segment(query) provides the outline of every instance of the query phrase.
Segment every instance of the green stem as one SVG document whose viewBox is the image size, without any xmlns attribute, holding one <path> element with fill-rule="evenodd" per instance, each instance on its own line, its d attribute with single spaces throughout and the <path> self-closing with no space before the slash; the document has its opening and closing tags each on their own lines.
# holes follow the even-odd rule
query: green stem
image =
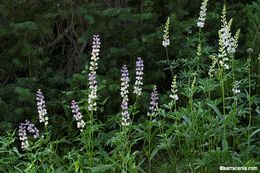
<svg viewBox="0 0 260 173">
<path fill-rule="evenodd" d="M 201 33 L 202 31 L 200 27 L 199 28 L 199 43 L 200 45 L 202 41 L 201 38 Z"/>
<path fill-rule="evenodd" d="M 252 105 L 251 100 L 251 68 L 250 70 L 251 66 L 251 57 L 249 53 L 249 58 L 248 73 L 249 73 L 248 77 L 249 79 L 248 83 L 249 87 L 249 90 L 248 95 L 249 93 L 248 97 L 249 101 L 248 99 L 249 103 L 249 127 L 251 124 L 252 115 L 251 112 L 251 103 Z"/>
<path fill-rule="evenodd" d="M 129 128 L 127 125 L 124 129 L 123 127 L 124 142 L 126 144 L 127 144 L 125 149 L 126 153 L 125 155 L 127 155 L 131 153 L 131 147 L 129 141 L 129 136 L 128 134 L 130 133 Z M 122 169 L 126 171 L 124 172 L 129 172 L 128 169 L 128 163 L 129 165 L 128 161 L 130 161 L 126 159 L 122 159 L 125 160 L 125 168 Z"/>
<path fill-rule="evenodd" d="M 175 113 L 177 111 L 177 107 L 176 100 L 174 102 L 175 111 L 174 109 Z"/>
<path fill-rule="evenodd" d="M 189 98 L 190 108 L 192 112 L 193 109 L 193 101 L 194 89 L 196 78 L 196 77 L 195 75 L 192 83 L 190 87 L 190 93 L 191 91 Z"/>
<path fill-rule="evenodd" d="M 248 154 L 247 155 L 249 159 L 249 155 L 250 141 L 250 137 L 249 139 L 250 133 L 250 128 L 252 119 L 251 108 L 251 55 L 249 52 L 249 59 L 248 64 L 249 62 L 248 67 L 248 81 L 249 89 L 248 94 L 249 110 L 249 115 L 248 130 L 248 142 L 247 140 L 248 144 L 248 152 L 247 150 Z"/>
<path fill-rule="evenodd" d="M 192 94 L 189 99 L 190 107 L 191 112 L 193 109 L 193 94 Z"/>
<path fill-rule="evenodd" d="M 224 77 L 224 72 L 222 69 L 221 76 L 221 87 L 222 95 L 223 109 L 223 115 L 225 116 L 226 115 L 225 110 L 225 89 L 223 75 Z"/>
<path fill-rule="evenodd" d="M 199 68 L 200 70 L 199 66 L 201 62 L 202 64 L 202 60 L 201 55 L 198 57 L 197 67 L 196 71 L 199 75 Z M 202 42 L 201 35 L 202 31 L 200 27 L 199 30 L 199 42 L 198 46 L 200 46 L 200 52 L 201 50 L 201 46 Z M 201 52 L 199 53 L 201 54 Z M 198 50 L 197 49 L 197 51 L 198 51 Z"/>
<path fill-rule="evenodd" d="M 223 109 L 223 113 L 224 117 L 223 116 L 224 122 L 223 126 L 224 124 L 224 137 L 223 137 L 225 141 L 226 137 L 226 119 L 225 121 L 226 117 L 225 114 L 226 116 L 225 109 L 225 89 L 223 75 L 224 77 L 224 69 L 222 69 L 221 72 L 221 80 L 220 78 L 221 82 L 221 86 L 222 96 Z"/>
<path fill-rule="evenodd" d="M 132 119 L 131 123 L 135 122 L 134 121 L 134 118 L 135 116 L 138 103 L 138 98 L 140 97 L 136 96 L 135 101 L 133 105 Z"/>
<path fill-rule="evenodd" d="M 167 62 L 171 72 L 172 77 L 173 75 L 173 71 L 172 66 L 171 66 L 169 57 L 167 45 L 165 49 L 166 49 Z"/>
<path fill-rule="evenodd" d="M 147 129 L 149 130 L 148 133 L 148 156 L 149 154 L 148 158 L 149 166 L 148 164 L 149 169 L 149 173 L 151 173 L 151 128 Z"/>
<path fill-rule="evenodd" d="M 233 85 L 235 85 L 235 68 L 234 61 L 234 57 L 233 55 L 231 59 L 232 61 L 232 73 L 233 81 Z M 234 108 L 235 114 L 236 116 L 237 104 L 237 100 L 235 95 L 234 100 Z"/>
<path fill-rule="evenodd" d="M 92 109 L 91 114 L 91 136 L 90 134 L 91 140 L 90 138 L 91 142 L 91 168 L 93 165 L 94 158 L 93 160 L 94 155 L 93 152 L 94 148 L 94 144 L 93 139 L 94 141 L 93 136 L 94 136 L 93 132 L 94 120 L 93 121 L 94 114 L 93 116 L 94 113 Z"/>
</svg>

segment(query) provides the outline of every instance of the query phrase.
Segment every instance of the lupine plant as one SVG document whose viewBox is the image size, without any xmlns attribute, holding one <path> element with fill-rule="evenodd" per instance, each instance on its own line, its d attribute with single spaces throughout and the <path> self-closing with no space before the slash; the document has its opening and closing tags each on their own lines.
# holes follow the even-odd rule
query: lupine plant
<svg viewBox="0 0 260 173">
<path fill-rule="evenodd" d="M 169 46 L 174 44 L 170 36 L 170 16 L 166 21 L 164 28 L 160 36 L 163 36 L 162 46 L 166 49 L 167 63 L 171 71 L 166 94 L 161 84 L 164 78 L 160 82 L 153 81 L 147 84 L 145 80 L 144 65 L 145 55 L 137 58 L 133 64 L 127 61 L 121 64 L 121 71 L 117 71 L 116 80 L 119 84 L 117 88 L 117 97 L 102 98 L 101 90 L 105 91 L 111 86 L 103 81 L 98 82 L 103 76 L 97 76 L 98 64 L 101 46 L 99 35 L 93 35 L 92 49 L 89 68 L 84 73 L 88 86 L 77 95 L 77 91 L 70 91 L 68 95 L 75 98 L 63 102 L 67 120 L 72 123 L 65 124 L 65 137 L 57 138 L 52 131 L 43 130 L 37 122 L 34 126 L 28 119 L 19 125 L 18 134 L 18 143 L 16 143 L 17 135 L 16 131 L 0 138 L 0 171 L 7 172 L 88 172 L 96 173 L 117 172 L 127 173 L 148 172 L 181 172 L 219 172 L 219 166 L 250 166 L 256 169 L 260 166 L 259 157 L 260 153 L 259 148 L 260 129 L 259 124 L 259 95 L 253 91 L 256 77 L 252 75 L 252 49 L 247 50 L 248 62 L 236 59 L 236 53 L 239 48 L 239 28 L 233 35 L 232 26 L 233 20 L 227 21 L 227 6 L 223 6 L 218 34 L 218 43 L 213 46 L 207 42 L 205 33 L 207 29 L 205 23 L 208 0 L 202 0 L 198 21 L 194 23 L 198 30 L 198 34 L 194 33 L 194 44 L 188 48 L 188 54 L 183 51 L 181 55 L 189 58 L 178 57 L 177 61 L 171 56 Z M 54 119 L 49 122 L 44 96 L 40 88 L 36 97 L 39 122 L 46 126 L 56 123 Z M 119 104 L 115 105 L 117 113 L 108 116 L 102 107 L 110 99 L 116 99 Z M 32 142 L 29 137 L 29 132 L 35 138 Z M 104 104 L 100 104 L 104 99 Z"/>
<path fill-rule="evenodd" d="M 128 98 L 129 90 L 128 91 L 129 85 L 129 77 L 128 70 L 126 66 L 127 65 L 124 65 L 121 70 L 122 74 L 121 79 L 121 92 L 120 94 L 122 98 L 121 109 L 122 107 L 122 118 L 121 125 L 124 126 L 129 126 L 131 122 L 130 121 L 130 116 L 128 108 L 128 104 L 129 100 Z"/>
<path fill-rule="evenodd" d="M 143 73 L 144 69 L 144 66 L 143 61 L 141 57 L 138 57 L 136 63 L 136 75 L 135 80 L 134 89 L 133 93 L 137 95 L 137 97 L 141 95 L 142 93 L 143 77 L 144 71 Z"/>
<path fill-rule="evenodd" d="M 29 146 L 28 138 L 27 134 L 28 132 L 32 134 L 35 139 L 39 137 L 39 131 L 35 126 L 35 125 L 30 122 L 31 121 L 25 120 L 25 122 L 20 124 L 19 127 L 19 132 L 18 130 L 19 134 L 18 132 L 19 139 L 21 142 L 21 148 L 23 149 L 27 149 Z"/>
<path fill-rule="evenodd" d="M 201 5 L 201 8 L 199 16 L 197 23 L 197 25 L 199 28 L 203 28 L 205 24 L 205 19 L 206 15 L 207 7 L 208 0 L 204 0 Z"/>
<path fill-rule="evenodd" d="M 39 117 L 39 121 L 40 123 L 44 123 L 45 127 L 46 126 L 48 125 L 48 121 L 49 119 L 47 115 L 47 111 L 45 103 L 44 97 L 40 88 L 37 92 L 36 97 L 37 102 L 37 106 Z"/>
<path fill-rule="evenodd" d="M 80 129 L 81 132 L 84 128 L 85 126 L 85 123 L 83 119 L 82 120 L 82 115 L 80 111 L 79 107 L 76 101 L 74 100 L 72 100 L 71 104 L 71 108 L 73 115 L 73 116 L 77 123 L 77 128 Z"/>
</svg>

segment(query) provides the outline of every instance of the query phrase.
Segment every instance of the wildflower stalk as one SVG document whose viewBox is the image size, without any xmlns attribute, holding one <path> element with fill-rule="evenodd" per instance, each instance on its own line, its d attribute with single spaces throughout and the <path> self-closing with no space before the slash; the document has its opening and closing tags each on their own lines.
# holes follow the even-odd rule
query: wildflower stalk
<svg viewBox="0 0 260 173">
<path fill-rule="evenodd" d="M 223 115 L 225 116 L 226 115 L 225 110 L 225 106 L 226 108 L 225 103 L 225 90 L 224 75 L 224 69 L 221 69 L 221 90 L 222 96 L 223 110 Z"/>
<path fill-rule="evenodd" d="M 209 57 L 212 59 L 212 63 L 209 69 L 209 70 L 208 74 L 210 79 L 212 79 L 213 75 L 214 77 L 215 67 L 218 61 L 216 57 L 217 56 L 213 56 L 213 55 Z M 208 91 L 208 99 L 210 99 L 211 95 L 210 91 Z"/>
<path fill-rule="evenodd" d="M 156 113 L 158 109 L 158 98 L 159 100 L 158 96 L 157 87 L 155 86 L 154 85 L 153 90 L 151 94 L 151 99 L 150 103 L 149 112 L 148 111 L 147 116 L 149 116 L 149 124 L 147 128 L 147 132 L 148 136 L 147 140 L 148 144 L 148 160 L 149 164 L 148 162 L 149 173 L 151 172 L 151 162 L 152 146 L 151 148 L 152 136 L 151 132 L 153 125 L 153 120 L 156 120 L 153 118 L 156 118 Z"/>
<path fill-rule="evenodd" d="M 197 72 L 199 72 L 199 64 L 201 60 L 201 47 L 202 41 L 201 37 L 202 33 L 202 29 L 205 25 L 205 21 L 206 17 L 207 6 L 208 0 L 203 0 L 201 4 L 200 10 L 200 14 L 198 19 L 197 22 L 197 26 L 199 29 L 199 40 L 197 52 L 197 58 L 198 62 L 197 67 Z"/>
<path fill-rule="evenodd" d="M 208 0 L 203 0 L 201 4 L 200 10 L 200 14 L 197 22 L 197 25 L 200 29 L 204 27 L 205 23 L 206 16 L 207 6 Z"/>
<path fill-rule="evenodd" d="M 233 85 L 235 82 L 235 71 L 234 60 L 234 56 L 231 57 L 232 69 L 232 73 Z"/>
<path fill-rule="evenodd" d="M 19 138 L 19 139 L 21 142 L 21 148 L 24 149 L 28 149 L 29 145 L 27 133 L 29 132 L 29 133 L 33 134 L 34 139 L 38 138 L 39 136 L 39 131 L 34 124 L 29 121 L 30 120 L 25 120 L 25 122 L 24 123 L 20 123 L 19 128 L 18 134 Z"/>
<path fill-rule="evenodd" d="M 170 69 L 171 74 L 173 77 L 173 71 L 172 66 L 170 62 L 169 56 L 168 49 L 169 48 L 165 47 L 167 59 L 168 65 Z"/>
<path fill-rule="evenodd" d="M 124 126 L 129 126 L 130 124 L 130 116 L 128 108 L 128 104 L 129 98 L 128 99 L 129 87 L 129 75 L 128 70 L 126 66 L 127 65 L 123 65 L 122 69 L 121 70 L 121 90 L 120 94 L 122 98 L 121 109 L 122 109 L 121 116 L 122 114 L 121 124 L 124 128 Z"/>
<path fill-rule="evenodd" d="M 249 115 L 248 130 L 248 139 L 247 143 L 248 143 L 247 153 L 247 157 L 249 158 L 250 144 L 250 128 L 252 119 L 251 106 L 252 102 L 251 104 L 251 55 L 252 51 L 250 51 L 252 50 L 248 51 L 249 56 L 248 59 L 248 107 Z"/>
<path fill-rule="evenodd" d="M 202 40 L 201 38 L 202 30 L 203 29 L 199 28 L 199 44 L 201 44 Z"/>
<path fill-rule="evenodd" d="M 235 38 L 231 38 L 231 43 L 232 43 L 230 47 L 229 45 L 229 49 L 233 51 L 230 52 L 232 67 L 232 71 L 233 83 L 234 87 L 236 85 L 235 70 L 235 64 L 234 66 L 235 61 L 235 57 L 234 55 L 236 51 L 236 49 L 238 46 L 238 40 L 240 32 L 240 30 L 238 29 L 234 37 Z M 234 101 L 234 107 L 236 113 L 237 105 L 237 99 L 235 96 Z M 238 92 L 238 87 L 237 90 Z"/>
<path fill-rule="evenodd" d="M 42 93 L 41 89 L 38 89 L 36 96 L 37 106 L 38 113 L 39 117 L 39 122 L 44 124 L 46 131 L 47 131 L 48 120 L 49 120 L 46 107 L 45 100 L 43 93 Z"/>
<path fill-rule="evenodd" d="M 197 64 L 196 67 L 197 65 L 196 73 L 199 73 L 199 69 L 200 61 L 202 60 L 201 57 L 201 41 L 199 41 L 199 43 L 197 47 L 197 53 L 196 51 L 197 57 L 196 55 Z"/>
<path fill-rule="evenodd" d="M 83 117 L 80 111 L 80 109 L 76 101 L 74 100 L 72 100 L 71 105 L 71 111 L 72 109 L 73 116 L 77 123 L 77 127 L 80 131 L 84 131 L 83 130 L 85 126 L 85 123 L 83 119 L 82 119 Z"/>
<path fill-rule="evenodd" d="M 152 117 L 151 115 L 149 118 L 149 124 L 147 129 L 148 139 L 147 137 L 148 147 L 148 172 L 151 173 L 152 169 L 151 170 L 151 165 L 152 157 L 151 159 L 152 149 L 151 144 L 152 140 L 152 136 L 151 131 L 153 126 Z"/>
<path fill-rule="evenodd" d="M 168 48 L 167 48 L 170 44 L 169 35 L 170 21 L 170 17 L 168 17 L 166 23 L 165 22 L 165 27 L 164 31 L 162 44 L 165 48 L 167 60 L 167 63 L 170 69 L 171 74 L 173 77 L 173 71 L 170 61 L 169 57 Z"/>
<path fill-rule="evenodd" d="M 177 94 L 178 91 L 177 86 L 177 77 L 178 76 L 174 75 L 171 86 L 171 92 L 170 97 L 174 102 L 174 110 L 175 112 L 177 108 L 176 103 L 179 98 Z"/>
<path fill-rule="evenodd" d="M 137 97 L 141 96 L 142 90 L 143 81 L 141 80 L 143 80 L 143 76 L 144 72 L 143 73 L 144 67 L 143 61 L 141 57 L 138 57 L 136 61 L 136 75 L 135 79 L 134 90 L 133 92 L 136 96 Z"/>
<path fill-rule="evenodd" d="M 154 85 L 153 90 L 151 94 L 151 98 L 149 110 L 150 110 L 147 115 L 151 117 L 155 117 L 156 115 L 156 113 L 158 109 L 158 98 L 159 100 L 158 96 L 157 87 L 155 86 Z"/>
<path fill-rule="evenodd" d="M 92 113 L 97 110 L 97 105 L 96 101 L 97 97 L 97 87 L 98 89 L 97 82 L 97 74 L 96 70 L 98 69 L 98 64 L 100 48 L 100 40 L 99 35 L 93 35 L 93 41 L 91 57 L 90 66 L 89 70 L 90 70 L 88 74 L 89 87 L 88 102 L 88 110 Z"/>
<path fill-rule="evenodd" d="M 239 88 L 239 82 L 238 81 L 234 81 L 233 88 L 232 89 L 234 96 L 234 110 L 236 114 L 237 106 L 237 94 L 239 94 L 241 92 Z"/>
<path fill-rule="evenodd" d="M 195 75 L 192 83 L 190 87 L 189 99 L 190 109 L 192 112 L 193 108 L 193 99 L 195 84 L 196 80 L 196 76 Z"/>
<path fill-rule="evenodd" d="M 123 149 L 122 154 L 123 152 L 122 161 L 123 159 L 123 164 L 122 166 L 123 172 L 129 172 L 128 169 L 128 161 L 125 157 L 126 154 L 130 154 L 131 152 L 131 147 L 129 146 L 129 135 L 128 137 L 129 130 L 129 126 L 131 123 L 129 110 L 128 105 L 129 100 L 128 96 L 129 92 L 129 73 L 126 65 L 123 65 L 121 69 L 121 83 L 120 94 L 122 98 L 121 109 L 122 109 L 121 116 L 122 116 L 121 120 L 121 124 L 120 128 L 123 139 L 123 141 L 126 145 L 123 146 L 126 146 L 121 149 Z M 135 94 L 140 94 L 141 91 L 139 89 L 134 91 L 139 91 Z M 135 89 L 137 89 L 136 87 Z"/>
<path fill-rule="evenodd" d="M 89 153 L 90 157 L 89 158 L 90 162 L 89 164 L 91 168 L 93 166 L 94 158 L 94 141 L 93 143 L 94 133 L 93 131 L 94 127 L 94 112 L 98 111 L 97 110 L 97 102 L 96 104 L 97 96 L 97 91 L 98 87 L 97 82 L 97 73 L 99 56 L 100 48 L 101 42 L 100 44 L 100 39 L 99 35 L 93 35 L 92 51 L 91 56 L 90 67 L 88 75 L 89 86 L 88 103 L 89 118 L 90 128 L 91 128 L 89 134 L 89 144 L 88 149 L 89 147 Z"/>
<path fill-rule="evenodd" d="M 224 76 L 224 68 L 222 68 L 220 72 L 220 76 L 221 88 L 222 98 L 223 116 L 224 122 L 223 126 L 224 126 L 223 140 L 226 140 L 226 120 L 225 122 L 226 117 L 225 114 L 226 116 L 225 108 L 226 110 L 225 105 L 225 91 Z"/>
<path fill-rule="evenodd" d="M 229 66 L 227 62 L 229 60 L 227 56 L 227 48 L 230 44 L 230 29 L 231 23 L 232 21 L 229 22 L 229 24 L 227 23 L 226 16 L 226 7 L 224 4 L 221 17 L 221 21 L 222 23 L 221 28 L 218 32 L 219 38 L 219 55 L 218 53 L 220 68 L 220 84 L 221 88 L 222 98 L 223 115 L 225 116 L 225 90 L 224 79 L 225 69 L 229 69 Z M 225 136 L 225 133 L 224 134 Z"/>
<path fill-rule="evenodd" d="M 236 82 L 235 77 L 235 73 L 234 60 L 234 56 L 232 56 L 231 59 L 232 67 L 232 71 L 233 85 L 235 85 L 235 80 Z M 234 99 L 234 110 L 236 114 L 237 104 L 237 100 L 235 96 Z"/>
<path fill-rule="evenodd" d="M 129 134 L 128 136 L 129 131 L 129 127 L 127 126 L 122 126 L 121 132 L 123 139 L 123 141 L 122 142 L 126 144 L 124 148 L 122 148 L 122 161 L 123 159 L 122 168 L 122 172 L 129 172 L 128 167 L 129 160 L 128 159 L 127 160 L 125 156 L 130 153 L 131 153 L 131 147 L 129 145 Z"/>
<path fill-rule="evenodd" d="M 141 57 L 137 57 L 136 62 L 136 68 L 135 70 L 136 74 L 135 78 L 134 89 L 133 94 L 135 94 L 136 98 L 135 96 L 135 101 L 132 107 L 133 108 L 133 112 L 131 112 L 132 118 L 132 123 L 137 112 L 136 111 L 137 107 L 138 109 L 138 101 L 142 93 L 143 80 L 144 70 L 144 66 L 143 59 Z"/>
<path fill-rule="evenodd" d="M 248 94 L 249 108 L 248 106 L 249 110 L 249 123 L 248 125 L 250 128 L 252 116 L 251 109 L 251 103 L 252 105 L 251 100 L 251 54 L 249 54 L 248 65 L 248 86 L 249 86 L 248 90 Z"/>
</svg>

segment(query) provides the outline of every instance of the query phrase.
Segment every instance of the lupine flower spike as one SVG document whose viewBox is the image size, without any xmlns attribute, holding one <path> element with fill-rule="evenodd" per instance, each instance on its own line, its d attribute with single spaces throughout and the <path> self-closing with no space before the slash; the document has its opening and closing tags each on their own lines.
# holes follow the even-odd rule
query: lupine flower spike
<svg viewBox="0 0 260 173">
<path fill-rule="evenodd" d="M 136 73 L 135 82 L 134 89 L 133 93 L 137 95 L 138 96 L 140 96 L 142 91 L 142 90 L 141 86 L 143 85 L 142 79 L 143 81 L 143 76 L 144 72 L 143 74 L 144 66 L 143 61 L 141 57 L 138 57 L 136 63 Z"/>
<path fill-rule="evenodd" d="M 197 22 L 197 26 L 200 28 L 203 28 L 205 24 L 205 19 L 206 15 L 207 7 L 208 0 L 203 0 L 203 2 L 201 4 L 200 11 L 200 15 Z"/>
<path fill-rule="evenodd" d="M 235 53 L 238 46 L 238 41 L 240 33 L 240 29 L 238 29 L 235 34 L 234 38 L 232 38 L 232 42 L 231 46 L 229 46 L 228 52 L 233 53 Z"/>
<path fill-rule="evenodd" d="M 19 138 L 19 139 L 21 142 L 21 147 L 22 149 L 26 149 L 30 146 L 29 145 L 27 133 L 28 132 L 32 134 L 35 139 L 39 137 L 39 130 L 36 128 L 34 124 L 27 120 L 26 119 L 24 123 L 20 123 L 19 128 L 18 134 Z"/>
<path fill-rule="evenodd" d="M 171 92 L 170 97 L 175 101 L 177 101 L 179 98 L 177 94 L 178 91 L 177 86 L 177 80 L 176 82 L 177 77 L 176 74 L 173 78 L 172 85 L 171 86 L 171 90 L 172 94 Z"/>
<path fill-rule="evenodd" d="M 96 101 L 97 97 L 97 86 L 96 71 L 98 68 L 98 64 L 100 48 L 100 40 L 99 35 L 93 35 L 93 41 L 91 57 L 90 68 L 89 75 L 88 73 L 89 87 L 90 91 L 88 97 L 88 110 L 91 111 L 96 111 L 97 109 L 97 105 Z"/>
<path fill-rule="evenodd" d="M 200 58 L 202 54 L 201 44 L 198 44 L 197 49 L 196 55 L 197 54 L 196 58 L 197 60 L 200 59 Z"/>
<path fill-rule="evenodd" d="M 222 12 L 221 21 L 222 23 L 221 28 L 218 33 L 219 35 L 219 53 L 218 57 L 220 58 L 219 62 L 220 66 L 224 67 L 224 69 L 229 69 L 228 60 L 229 60 L 227 55 L 233 55 L 236 51 L 236 49 L 238 45 L 238 37 L 239 39 L 240 30 L 237 30 L 237 31 L 234 37 L 232 37 L 231 31 L 232 19 L 228 22 L 227 23 L 226 14 L 226 7 L 224 4 Z"/>
<path fill-rule="evenodd" d="M 121 109 L 122 107 L 122 119 L 121 124 L 122 126 L 126 126 L 130 125 L 130 115 L 128 109 L 128 101 L 129 101 L 128 97 L 129 89 L 128 91 L 129 85 L 129 75 L 128 70 L 126 66 L 127 65 L 124 65 L 121 70 L 121 92 L 120 94 L 122 98 Z"/>
<path fill-rule="evenodd" d="M 170 45 L 169 34 L 170 20 L 170 18 L 168 17 L 166 22 L 164 31 L 162 44 L 165 48 L 166 47 Z"/>
<path fill-rule="evenodd" d="M 155 85 L 151 94 L 151 98 L 150 105 L 149 109 L 148 116 L 155 116 L 155 114 L 158 109 L 158 98 L 159 100 L 158 95 L 157 88 Z"/>
<path fill-rule="evenodd" d="M 220 66 L 224 68 L 224 69 L 228 69 L 230 68 L 228 62 L 229 59 L 228 59 L 226 51 L 224 46 L 222 37 L 223 37 L 220 31 L 219 33 L 219 55 L 218 53 L 219 62 Z"/>
<path fill-rule="evenodd" d="M 72 100 L 71 104 L 71 108 L 73 115 L 73 116 L 77 123 L 77 128 L 80 129 L 81 132 L 84 128 L 85 126 L 85 123 L 83 119 L 82 120 L 82 115 L 80 111 L 79 107 L 76 101 L 74 100 Z"/>
<path fill-rule="evenodd" d="M 39 117 L 39 121 L 40 123 L 44 123 L 45 127 L 46 126 L 48 125 L 48 121 L 49 119 L 47 115 L 47 111 L 45 103 L 44 97 L 41 91 L 41 89 L 38 89 L 36 96 L 37 106 Z"/>
</svg>

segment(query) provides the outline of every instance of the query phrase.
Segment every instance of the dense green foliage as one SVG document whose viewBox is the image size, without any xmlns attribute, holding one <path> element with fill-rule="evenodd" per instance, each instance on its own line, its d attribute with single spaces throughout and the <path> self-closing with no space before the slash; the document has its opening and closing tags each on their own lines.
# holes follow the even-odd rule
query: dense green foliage
<svg viewBox="0 0 260 173">
<path fill-rule="evenodd" d="M 205 28 L 199 30 L 196 24 L 199 14 L 201 2 L 188 0 L 158 1 L 144 0 L 138 1 L 116 0 L 112 1 L 60 0 L 22 1 L 0 0 L 0 82 L 0 157 L 0 171 L 5 172 L 201 172 L 218 172 L 220 166 L 260 166 L 260 125 L 259 97 L 260 85 L 260 41 L 259 37 L 260 23 L 260 1 L 234 0 L 219 1 L 209 0 Z M 208 76 L 208 72 L 212 63 L 211 57 L 218 55 L 219 42 L 218 31 L 221 27 L 221 13 L 224 2 L 227 7 L 227 19 L 233 18 L 232 33 L 240 29 L 237 52 L 232 60 L 232 70 L 226 71 L 216 70 L 213 78 Z M 93 34 L 99 34 L 101 39 L 101 48 L 98 72 L 98 110 L 92 118 L 87 110 L 88 84 L 88 77 Z M 121 115 L 120 78 L 122 64 L 127 64 L 130 76 L 130 112 L 133 122 L 131 126 L 126 128 L 120 126 Z M 39 127 L 41 139 L 30 139 L 30 148 L 22 152 L 17 136 L 18 124 L 28 118 Z M 144 83 L 142 96 L 138 99 L 131 93 L 135 78 L 135 61 L 140 55 L 144 60 Z M 39 123 L 35 95 L 38 88 L 41 88 L 45 96 L 50 122 L 46 129 Z M 78 100 L 87 128 L 80 133 L 76 128 L 70 108 L 71 99 Z M 159 108 L 154 119 L 147 116 L 153 85 L 157 85 L 159 93 Z M 171 17 L 169 30 L 171 43 L 167 48 L 167 54 L 162 44 L 163 31 L 167 17 Z M 169 98 L 173 74 L 177 76 L 178 93 L 179 99 L 176 104 Z M 232 91 L 234 80 L 239 82 L 241 93 L 234 96 Z"/>
</svg>

